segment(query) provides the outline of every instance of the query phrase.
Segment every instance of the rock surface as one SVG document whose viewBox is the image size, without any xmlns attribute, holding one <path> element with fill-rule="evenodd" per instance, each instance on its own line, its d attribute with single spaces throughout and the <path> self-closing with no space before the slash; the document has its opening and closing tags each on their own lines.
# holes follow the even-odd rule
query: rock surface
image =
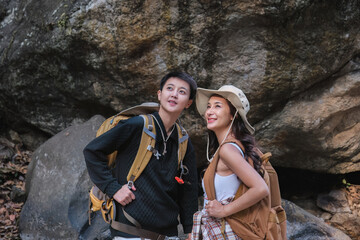
<svg viewBox="0 0 360 240">
<path fill-rule="evenodd" d="M 97 221 L 101 219 L 101 215 L 94 219 L 91 231 L 87 229 L 88 223 L 88 192 L 92 184 L 88 176 L 82 151 L 86 144 L 94 138 L 97 129 L 101 124 L 104 118 L 100 116 L 95 116 L 81 125 L 76 125 L 68 128 L 62 131 L 47 141 L 33 153 L 32 160 L 29 166 L 26 178 L 26 191 L 28 196 L 20 216 L 19 226 L 22 239 L 78 239 L 80 235 L 96 237 L 97 235 L 94 230 L 105 228 L 106 231 L 107 227 L 104 221 Z"/>
<path fill-rule="evenodd" d="M 336 189 L 338 190 L 332 190 L 330 193 L 326 194 L 319 194 L 317 200 L 317 206 L 328 212 L 333 213 L 331 214 L 340 213 L 349 213 L 351 212 L 350 207 L 348 203 L 348 201 L 346 197 L 346 192 L 340 189 Z"/>
<path fill-rule="evenodd" d="M 304 210 L 299 207 L 293 203 L 283 199 L 282 204 L 286 212 L 287 216 L 288 225 L 287 226 L 287 235 L 288 239 L 297 239 L 301 240 L 305 239 L 330 240 L 350 240 L 351 238 L 339 230 L 329 226 L 322 219 L 318 218 Z"/>
<path fill-rule="evenodd" d="M 247 95 L 251 104 L 249 119 L 257 128 L 256 136 L 263 148 L 272 151 L 275 165 L 337 174 L 360 171 L 360 148 L 359 144 L 360 114 L 360 54 L 360 1 L 311 1 L 307 0 L 281 1 L 173 1 L 59 0 L 0 0 L 0 110 L 0 122 L 23 136 L 28 136 L 27 145 L 35 149 L 41 142 L 33 143 L 32 139 L 40 139 L 44 141 L 72 124 L 85 121 L 95 114 L 110 115 L 124 108 L 146 101 L 156 101 L 155 95 L 160 78 L 170 70 L 181 69 L 193 75 L 201 87 L 217 88 L 224 84 L 233 84 L 241 88 Z M 200 159 L 205 159 L 204 149 L 205 143 L 203 122 L 193 106 L 183 121 L 194 140 Z"/>
</svg>

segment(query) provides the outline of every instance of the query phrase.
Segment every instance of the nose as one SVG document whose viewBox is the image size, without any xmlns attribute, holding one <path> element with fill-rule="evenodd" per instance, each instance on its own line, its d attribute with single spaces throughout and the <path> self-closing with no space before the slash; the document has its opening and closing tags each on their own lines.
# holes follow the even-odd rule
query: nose
<svg viewBox="0 0 360 240">
<path fill-rule="evenodd" d="M 205 110 L 205 115 L 208 116 L 212 115 L 213 114 L 213 110 L 210 106 L 209 108 L 207 108 L 206 112 Z"/>
<path fill-rule="evenodd" d="M 172 92 L 171 96 L 175 98 L 179 97 L 178 96 L 178 91 L 172 91 Z"/>
</svg>

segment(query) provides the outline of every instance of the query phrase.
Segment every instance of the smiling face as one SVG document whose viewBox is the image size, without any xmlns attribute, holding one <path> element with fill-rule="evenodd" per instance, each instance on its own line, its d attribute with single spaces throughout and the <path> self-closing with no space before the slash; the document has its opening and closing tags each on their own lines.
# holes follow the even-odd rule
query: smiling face
<svg viewBox="0 0 360 240">
<path fill-rule="evenodd" d="M 215 96 L 210 97 L 210 98 L 207 105 L 207 109 L 205 112 L 205 117 L 207 124 L 207 128 L 215 132 L 222 131 L 227 131 L 230 125 L 233 118 L 233 117 L 230 112 L 230 108 L 227 102 L 224 98 L 215 95 Z"/>
<path fill-rule="evenodd" d="M 172 77 L 168 79 L 164 85 L 163 89 L 158 91 L 158 100 L 160 101 L 161 111 L 163 110 L 169 113 L 175 113 L 180 114 L 184 109 L 189 107 L 193 100 L 190 100 L 190 85 L 185 81 L 179 78 Z"/>
</svg>

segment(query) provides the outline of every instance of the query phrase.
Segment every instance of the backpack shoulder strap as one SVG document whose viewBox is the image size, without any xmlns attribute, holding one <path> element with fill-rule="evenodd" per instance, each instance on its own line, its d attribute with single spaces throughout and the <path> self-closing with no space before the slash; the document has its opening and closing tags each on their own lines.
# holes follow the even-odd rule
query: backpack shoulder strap
<svg viewBox="0 0 360 240">
<path fill-rule="evenodd" d="M 141 137 L 141 139 L 137 154 L 127 176 L 127 180 L 130 185 L 139 177 L 147 165 L 151 158 L 152 154 L 157 154 L 157 151 L 155 150 L 156 136 L 156 130 L 153 124 L 154 121 L 152 116 L 150 114 L 146 115 L 140 115 L 144 120 L 144 125 Z M 176 126 L 178 133 L 179 140 L 178 141 L 179 146 L 178 149 L 178 166 L 181 165 L 187 150 L 188 139 L 189 137 L 186 131 L 180 124 L 176 123 Z"/>
<path fill-rule="evenodd" d="M 151 157 L 155 150 L 156 134 L 156 130 L 153 124 L 153 119 L 151 115 L 140 115 L 144 120 L 144 124 L 138 151 L 133 163 L 127 176 L 128 184 L 132 184 L 141 174 L 147 165 Z"/>
<path fill-rule="evenodd" d="M 186 131 L 180 124 L 176 123 L 175 122 L 178 133 L 178 165 L 181 165 L 184 158 L 187 150 L 188 140 L 189 137 Z"/>
</svg>

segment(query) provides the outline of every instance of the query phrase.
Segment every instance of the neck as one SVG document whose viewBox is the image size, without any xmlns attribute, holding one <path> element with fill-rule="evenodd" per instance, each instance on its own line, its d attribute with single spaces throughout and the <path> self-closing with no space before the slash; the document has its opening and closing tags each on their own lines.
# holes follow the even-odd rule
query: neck
<svg viewBox="0 0 360 240">
<path fill-rule="evenodd" d="M 172 129 L 172 128 L 175 123 L 175 122 L 179 116 L 179 114 L 177 114 L 169 113 L 165 111 L 160 108 L 159 113 L 159 115 L 162 121 L 166 131 L 168 134 Z"/>
<path fill-rule="evenodd" d="M 217 140 L 220 146 L 222 143 L 228 136 L 232 136 L 232 132 L 230 128 L 232 127 L 230 123 L 230 125 L 224 129 L 220 130 L 215 132 L 216 138 L 217 136 Z"/>
<path fill-rule="evenodd" d="M 217 133 L 215 133 L 217 138 L 217 140 L 220 146 L 221 144 L 225 138 L 226 136 L 226 130 L 225 132 Z"/>
</svg>

